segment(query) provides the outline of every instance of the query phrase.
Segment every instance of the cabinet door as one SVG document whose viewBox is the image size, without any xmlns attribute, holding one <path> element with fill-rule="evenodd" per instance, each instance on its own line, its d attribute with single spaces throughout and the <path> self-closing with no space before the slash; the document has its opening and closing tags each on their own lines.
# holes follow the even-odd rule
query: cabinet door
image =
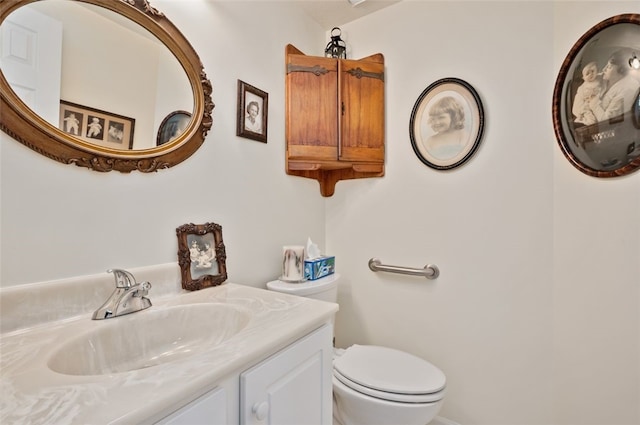
<svg viewBox="0 0 640 425">
<path fill-rule="evenodd" d="M 250 425 L 266 424 L 277 425 L 332 425 L 332 325 L 326 325 L 240 375 L 240 423 Z"/>
<path fill-rule="evenodd" d="M 157 423 L 159 425 L 192 425 L 196 424 L 201 425 L 228 425 L 226 412 L 227 406 L 225 392 L 223 388 L 217 388 L 209 392 L 167 417 Z"/>
<path fill-rule="evenodd" d="M 337 114 L 338 110 L 337 93 L 337 63 L 335 59 L 292 54 L 287 54 L 286 115 L 287 148 L 289 159 L 338 160 L 338 131 Z"/>
<path fill-rule="evenodd" d="M 385 132 L 384 99 L 384 63 L 372 62 L 361 60 L 339 60 L 341 111 L 340 119 L 341 135 L 339 154 L 339 160 L 355 162 L 359 161 L 384 163 L 384 138 Z"/>
</svg>

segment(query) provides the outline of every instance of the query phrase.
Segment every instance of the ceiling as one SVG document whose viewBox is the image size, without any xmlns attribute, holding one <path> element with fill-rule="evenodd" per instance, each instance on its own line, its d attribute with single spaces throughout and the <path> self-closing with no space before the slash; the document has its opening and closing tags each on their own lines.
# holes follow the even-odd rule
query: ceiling
<svg viewBox="0 0 640 425">
<path fill-rule="evenodd" d="M 298 6 L 322 26 L 329 30 L 335 26 L 339 26 L 399 2 L 400 0 L 367 0 L 357 6 L 353 6 L 346 0 L 295 0 L 294 3 Z"/>
</svg>

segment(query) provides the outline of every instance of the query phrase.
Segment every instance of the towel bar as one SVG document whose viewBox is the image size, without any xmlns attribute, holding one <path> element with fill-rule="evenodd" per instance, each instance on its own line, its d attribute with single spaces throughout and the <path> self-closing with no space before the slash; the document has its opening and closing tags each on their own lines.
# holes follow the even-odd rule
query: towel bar
<svg viewBox="0 0 640 425">
<path fill-rule="evenodd" d="M 428 264 L 421 269 L 386 265 L 381 264 L 380 260 L 376 258 L 371 258 L 368 263 L 370 269 L 375 272 L 381 271 L 416 276 L 423 276 L 429 279 L 436 279 L 439 275 L 439 270 L 436 265 Z"/>
</svg>

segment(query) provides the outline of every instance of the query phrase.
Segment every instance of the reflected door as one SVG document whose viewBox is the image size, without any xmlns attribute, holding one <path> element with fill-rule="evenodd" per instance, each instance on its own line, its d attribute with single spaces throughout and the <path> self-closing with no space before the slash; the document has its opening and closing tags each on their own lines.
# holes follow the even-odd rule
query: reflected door
<svg viewBox="0 0 640 425">
<path fill-rule="evenodd" d="M 18 96 L 35 112 L 50 122 L 58 122 L 61 78 L 62 26 L 60 22 L 48 16 L 28 8 L 20 8 L 12 14 L 3 24 L 1 28 L 0 57 L 0 67 L 6 79 Z"/>
</svg>

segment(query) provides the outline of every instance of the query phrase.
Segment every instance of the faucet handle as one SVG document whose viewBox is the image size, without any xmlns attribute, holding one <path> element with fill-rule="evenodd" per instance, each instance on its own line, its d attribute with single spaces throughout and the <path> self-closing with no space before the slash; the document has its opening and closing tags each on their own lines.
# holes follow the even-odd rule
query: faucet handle
<svg viewBox="0 0 640 425">
<path fill-rule="evenodd" d="M 106 273 L 113 273 L 115 280 L 117 288 L 129 288 L 136 285 L 136 281 L 134 276 L 129 272 L 123 269 L 109 269 Z"/>
<path fill-rule="evenodd" d="M 151 283 L 147 281 L 144 281 L 139 284 L 139 288 L 134 296 L 142 297 L 148 295 L 148 291 L 150 290 L 152 286 Z"/>
</svg>

